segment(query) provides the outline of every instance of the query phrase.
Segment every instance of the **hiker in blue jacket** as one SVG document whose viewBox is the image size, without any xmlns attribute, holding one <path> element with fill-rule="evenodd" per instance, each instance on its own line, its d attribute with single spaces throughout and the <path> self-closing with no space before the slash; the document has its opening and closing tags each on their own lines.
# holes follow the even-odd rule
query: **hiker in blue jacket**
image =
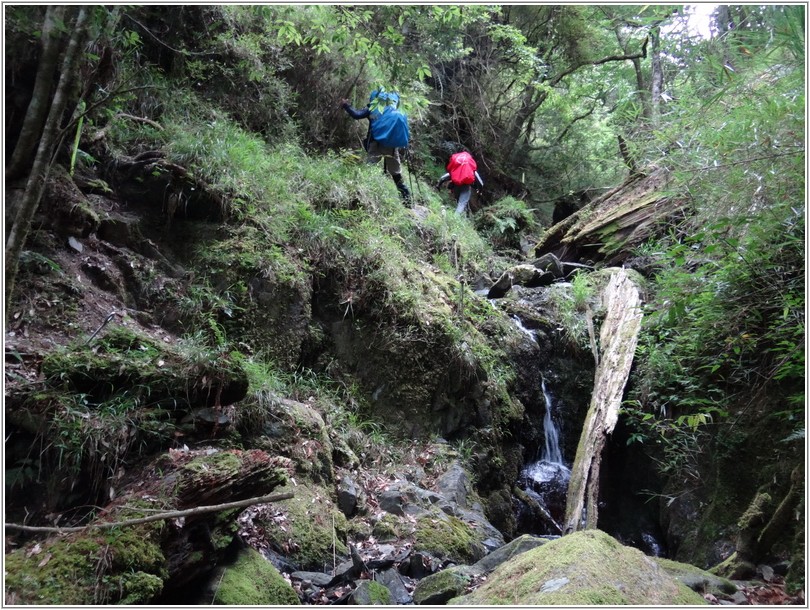
<svg viewBox="0 0 810 610">
<path fill-rule="evenodd" d="M 372 138 L 372 132 L 371 123 L 374 118 L 369 104 L 365 108 L 358 110 L 352 107 L 348 99 L 342 99 L 340 105 L 353 119 L 357 120 L 365 118 L 369 118 L 369 127 L 364 146 L 368 154 L 367 163 L 379 163 L 380 157 L 384 158 L 384 168 L 391 176 L 405 203 L 411 203 L 411 194 L 403 179 L 399 152 L 398 148 L 383 146 Z"/>
</svg>

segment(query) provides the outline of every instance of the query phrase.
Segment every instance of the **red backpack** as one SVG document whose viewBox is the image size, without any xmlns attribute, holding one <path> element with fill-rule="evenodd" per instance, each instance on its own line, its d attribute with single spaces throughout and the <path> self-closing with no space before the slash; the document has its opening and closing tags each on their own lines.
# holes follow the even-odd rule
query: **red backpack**
<svg viewBox="0 0 810 610">
<path fill-rule="evenodd" d="M 454 184 L 461 185 L 468 185 L 475 183 L 475 172 L 477 169 L 477 165 L 473 157 L 467 152 L 460 152 L 452 155 L 446 167 Z"/>
</svg>

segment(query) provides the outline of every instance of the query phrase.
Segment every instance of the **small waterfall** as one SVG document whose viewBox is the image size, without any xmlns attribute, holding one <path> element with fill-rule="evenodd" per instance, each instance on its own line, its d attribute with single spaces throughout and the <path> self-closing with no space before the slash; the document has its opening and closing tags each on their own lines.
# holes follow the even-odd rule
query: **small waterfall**
<svg viewBox="0 0 810 610">
<path fill-rule="evenodd" d="M 563 460 L 559 444 L 559 433 L 552 419 L 552 411 L 553 401 L 546 387 L 545 380 L 543 378 L 541 386 L 545 404 L 545 414 L 543 424 L 544 428 L 545 444 L 541 460 L 554 464 L 563 465 Z"/>
<path fill-rule="evenodd" d="M 523 491 L 522 504 L 518 512 L 518 529 L 524 533 L 531 533 L 543 535 L 562 533 L 561 523 L 565 514 L 567 489 L 571 470 L 565 465 L 560 446 L 560 433 L 553 419 L 554 397 L 548 389 L 543 378 L 541 386 L 545 405 L 545 413 L 543 422 L 544 432 L 544 446 L 540 453 L 540 459 L 524 467 L 520 477 L 519 486 Z"/>
<path fill-rule="evenodd" d="M 532 341 L 537 342 L 537 331 L 529 329 L 524 326 L 521 320 L 518 316 L 513 314 L 510 317 L 515 323 L 518 329 L 529 337 Z"/>
</svg>

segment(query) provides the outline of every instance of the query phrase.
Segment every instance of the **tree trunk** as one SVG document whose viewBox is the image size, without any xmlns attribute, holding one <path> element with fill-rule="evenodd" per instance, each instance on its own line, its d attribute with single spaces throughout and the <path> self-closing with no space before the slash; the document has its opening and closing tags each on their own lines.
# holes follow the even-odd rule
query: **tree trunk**
<svg viewBox="0 0 810 610">
<path fill-rule="evenodd" d="M 64 58 L 61 75 L 51 105 L 22 200 L 7 240 L 5 252 L 6 291 L 5 296 L 5 314 L 7 318 L 11 305 L 11 300 L 19 264 L 19 257 L 31 227 L 31 223 L 40 201 L 48 176 L 53 156 L 58 144 L 58 132 L 59 122 L 65 108 L 69 92 L 76 73 L 77 59 L 87 31 L 88 11 L 87 7 L 80 7 L 69 43 Z"/>
<path fill-rule="evenodd" d="M 650 106 L 653 125 L 657 125 L 660 115 L 660 105 L 663 87 L 663 70 L 661 62 L 660 43 L 660 26 L 658 25 L 650 29 L 651 53 L 651 66 L 652 70 L 651 79 L 651 85 Z"/>
<path fill-rule="evenodd" d="M 598 513 L 599 472 L 602 452 L 608 435 L 612 432 L 618 419 L 619 408 L 630 371 L 641 325 L 641 298 L 638 288 L 624 269 L 615 269 L 602 296 L 607 313 L 600 332 L 601 355 L 595 376 L 594 390 L 572 469 L 567 498 L 563 533 L 567 534 L 583 529 L 593 529 L 597 526 Z"/>
<path fill-rule="evenodd" d="M 6 182 L 22 176 L 26 168 L 30 167 L 47 115 L 56 70 L 61 47 L 60 42 L 62 35 L 57 25 L 64 21 L 65 6 L 48 6 L 43 24 L 41 38 L 41 50 L 35 83 L 32 94 L 17 143 L 5 172 Z"/>
</svg>

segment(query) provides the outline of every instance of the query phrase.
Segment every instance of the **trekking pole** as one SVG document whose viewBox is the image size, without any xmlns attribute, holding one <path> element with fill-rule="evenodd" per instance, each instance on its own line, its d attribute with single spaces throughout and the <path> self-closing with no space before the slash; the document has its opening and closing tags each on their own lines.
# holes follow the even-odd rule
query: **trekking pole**
<svg viewBox="0 0 810 610">
<path fill-rule="evenodd" d="M 411 152 L 410 154 L 410 148 L 407 148 L 405 156 L 406 164 L 408 168 L 409 181 L 412 195 L 414 191 L 413 184 L 412 171 L 412 167 L 410 161 Z"/>
<path fill-rule="evenodd" d="M 412 152 L 409 146 L 406 156 L 406 160 L 409 172 L 409 178 L 411 182 L 411 189 L 413 192 L 412 175 L 412 162 L 411 164 L 412 156 Z M 421 190 L 421 186 L 418 177 L 417 180 L 417 190 L 419 193 L 419 198 L 420 202 L 424 202 L 423 201 Z"/>
</svg>

